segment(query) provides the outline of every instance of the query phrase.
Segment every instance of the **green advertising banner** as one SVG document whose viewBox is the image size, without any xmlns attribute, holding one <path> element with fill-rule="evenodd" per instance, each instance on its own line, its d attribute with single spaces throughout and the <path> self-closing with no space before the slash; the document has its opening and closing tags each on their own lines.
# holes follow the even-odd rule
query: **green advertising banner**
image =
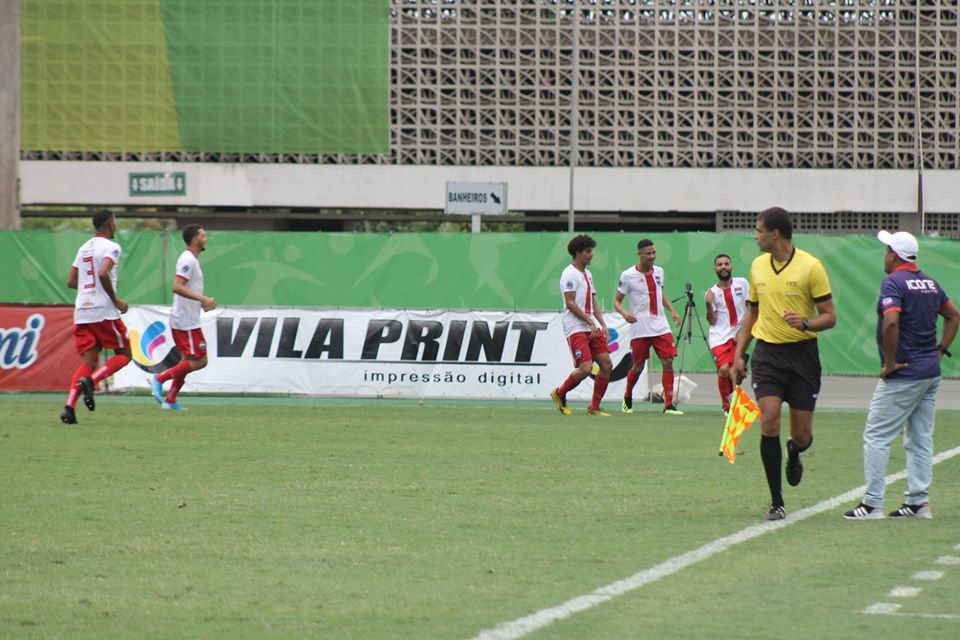
<svg viewBox="0 0 960 640">
<path fill-rule="evenodd" d="M 370 154 L 389 152 L 389 0 L 204 0 L 72 0 L 68 2 L 22 0 L 22 148 L 29 150 L 235 152 L 242 153 Z"/>
<path fill-rule="evenodd" d="M 559 275 L 570 259 L 566 251 L 569 234 L 542 233 L 436 234 L 267 233 L 210 231 L 207 252 L 201 256 L 207 292 L 222 305 L 483 310 L 561 310 Z M 838 327 L 821 335 L 824 371 L 833 374 L 875 374 L 879 363 L 874 339 L 877 295 L 883 275 L 883 246 L 872 236 L 796 236 L 795 244 L 821 258 L 829 273 L 838 314 Z M 74 294 L 64 284 L 77 249 L 88 236 L 77 232 L 0 231 L 0 270 L 7 276 L 0 285 L 0 302 L 52 304 L 72 304 Z M 735 274 L 746 277 L 758 252 L 752 236 L 705 233 L 675 234 L 648 234 L 657 247 L 657 262 L 666 272 L 666 290 L 680 311 L 685 303 L 684 284 L 689 280 L 694 291 L 694 310 L 707 330 L 703 292 L 714 283 L 713 257 L 720 252 L 731 255 Z M 133 304 L 170 304 L 173 266 L 184 247 L 178 233 L 122 233 L 117 239 L 123 248 L 119 288 L 121 297 Z M 596 233 L 598 244 L 591 268 L 602 308 L 611 312 L 619 273 L 636 262 L 636 244 L 641 236 L 619 233 Z M 922 238 L 920 266 L 955 296 L 954 283 L 960 282 L 960 242 L 944 239 Z M 713 367 L 698 323 L 693 322 L 685 370 L 708 371 Z M 957 376 L 960 371 L 956 358 L 944 360 L 944 374 Z"/>
</svg>

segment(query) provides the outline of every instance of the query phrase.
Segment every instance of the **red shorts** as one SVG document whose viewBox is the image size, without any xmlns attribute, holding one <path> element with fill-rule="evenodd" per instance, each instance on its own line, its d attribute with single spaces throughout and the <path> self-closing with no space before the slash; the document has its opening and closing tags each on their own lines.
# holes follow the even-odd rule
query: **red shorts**
<svg viewBox="0 0 960 640">
<path fill-rule="evenodd" d="M 711 349 L 714 361 L 718 369 L 724 365 L 731 366 L 733 365 L 736 348 L 736 344 L 735 340 L 731 338 L 729 341 Z"/>
<path fill-rule="evenodd" d="M 600 332 L 597 336 L 591 339 L 590 332 L 579 332 L 570 335 L 567 339 L 574 361 L 576 367 L 585 362 L 593 361 L 596 355 L 604 353 L 609 353 L 609 347 L 604 333 Z"/>
<path fill-rule="evenodd" d="M 635 338 L 630 341 L 633 365 L 640 365 L 648 359 L 650 348 L 652 345 L 660 359 L 676 357 L 677 353 L 674 338 L 671 333 L 666 333 L 659 336 Z"/>
<path fill-rule="evenodd" d="M 207 352 L 207 346 L 202 329 L 198 328 L 187 330 L 172 329 L 171 330 L 175 344 L 179 351 L 185 356 L 191 356 L 197 358 L 205 356 Z"/>
<path fill-rule="evenodd" d="M 127 329 L 121 318 L 114 320 L 104 320 L 99 322 L 79 324 L 74 324 L 74 339 L 77 350 L 81 355 L 91 349 L 96 348 L 115 350 L 129 347 Z"/>
</svg>

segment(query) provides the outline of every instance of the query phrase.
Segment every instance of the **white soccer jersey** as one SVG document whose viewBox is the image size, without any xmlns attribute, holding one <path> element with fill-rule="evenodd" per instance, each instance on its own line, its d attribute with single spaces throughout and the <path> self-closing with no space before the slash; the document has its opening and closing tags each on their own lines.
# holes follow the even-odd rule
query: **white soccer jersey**
<svg viewBox="0 0 960 640">
<path fill-rule="evenodd" d="M 749 283 L 745 278 L 735 277 L 730 280 L 730 286 L 726 289 L 722 289 L 715 285 L 709 290 L 714 292 L 713 308 L 717 321 L 709 328 L 708 344 L 711 349 L 727 342 L 735 336 L 747 311 L 747 303 L 750 297 Z"/>
<path fill-rule="evenodd" d="M 625 295 L 629 304 L 629 310 L 637 317 L 637 321 L 632 324 L 632 338 L 654 337 L 666 334 L 671 332 L 667 321 L 663 302 L 664 270 L 658 266 L 653 266 L 650 273 L 641 273 L 634 264 L 621 274 L 617 289 L 621 293 Z"/>
<path fill-rule="evenodd" d="M 197 329 L 201 326 L 200 318 L 202 310 L 202 302 L 181 296 L 175 293 L 171 310 L 170 323 L 171 328 L 181 330 Z M 186 249 L 178 259 L 176 266 L 176 275 L 186 280 L 185 287 L 192 292 L 203 294 L 204 287 L 203 274 L 198 258 L 190 251 Z"/>
<path fill-rule="evenodd" d="M 86 324 L 109 320 L 119 319 L 121 314 L 103 288 L 98 275 L 103 260 L 109 260 L 112 264 L 109 274 L 115 293 L 117 289 L 117 266 L 121 253 L 121 246 L 110 239 L 100 236 L 95 236 L 83 244 L 79 249 L 73 264 L 77 271 L 77 289 L 74 318 L 75 324 Z"/>
<path fill-rule="evenodd" d="M 561 275 L 560 284 L 563 305 L 562 320 L 563 329 L 566 337 L 578 332 L 590 332 L 590 326 L 567 309 L 564 294 L 568 292 L 575 292 L 575 300 L 577 304 L 588 316 L 593 317 L 594 313 L 593 307 L 594 301 L 593 297 L 595 292 L 591 273 L 586 269 L 582 272 L 571 264 L 565 268 Z"/>
</svg>

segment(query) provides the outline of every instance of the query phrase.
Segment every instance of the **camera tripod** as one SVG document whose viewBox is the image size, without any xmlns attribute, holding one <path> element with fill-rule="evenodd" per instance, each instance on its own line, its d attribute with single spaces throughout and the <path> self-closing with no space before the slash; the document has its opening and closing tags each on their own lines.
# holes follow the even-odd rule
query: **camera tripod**
<svg viewBox="0 0 960 640">
<path fill-rule="evenodd" d="M 693 320 L 695 318 L 701 336 L 707 348 L 708 354 L 710 351 L 709 342 L 700 317 L 696 312 L 696 307 L 691 283 L 686 281 L 685 286 L 686 303 L 683 312 L 681 322 L 676 335 L 675 341 L 680 350 L 680 356 L 679 367 L 677 367 L 674 403 L 679 406 L 677 399 L 679 395 L 679 388 L 682 383 L 682 374 L 687 346 L 692 342 Z M 683 298 L 679 297 L 670 302 L 675 303 Z"/>
</svg>

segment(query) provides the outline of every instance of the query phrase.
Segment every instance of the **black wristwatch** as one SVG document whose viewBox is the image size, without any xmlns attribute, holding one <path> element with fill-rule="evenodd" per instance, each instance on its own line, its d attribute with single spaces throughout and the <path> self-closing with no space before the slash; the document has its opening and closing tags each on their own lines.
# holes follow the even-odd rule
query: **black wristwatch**
<svg viewBox="0 0 960 640">
<path fill-rule="evenodd" d="M 942 345 L 938 345 L 937 348 L 938 352 L 942 354 L 947 357 L 952 357 L 952 353 L 944 346 Z"/>
<path fill-rule="evenodd" d="M 809 331 L 809 326 L 810 324 L 808 319 L 804 318 L 802 320 L 802 327 L 804 331 Z"/>
</svg>

